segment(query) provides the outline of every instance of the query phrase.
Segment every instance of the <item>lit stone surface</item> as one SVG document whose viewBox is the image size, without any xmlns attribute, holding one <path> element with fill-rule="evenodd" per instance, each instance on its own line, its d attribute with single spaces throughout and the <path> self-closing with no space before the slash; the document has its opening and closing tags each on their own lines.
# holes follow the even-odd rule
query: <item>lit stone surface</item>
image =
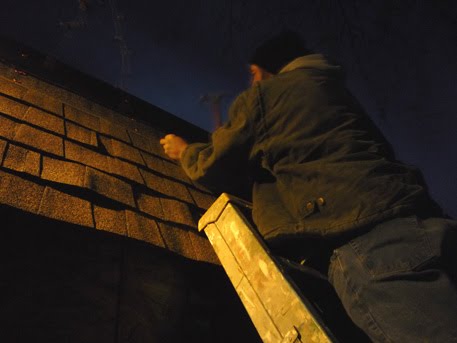
<svg viewBox="0 0 457 343">
<path fill-rule="evenodd" d="M 197 206 L 204 209 L 208 209 L 214 202 L 217 198 L 215 196 L 189 187 L 188 189 L 190 192 Z"/>
<path fill-rule="evenodd" d="M 14 145 L 10 144 L 7 150 L 5 158 L 3 162 L 3 167 L 17 171 L 27 173 L 35 176 L 39 176 L 40 172 L 40 154 L 36 152 Z"/>
<path fill-rule="evenodd" d="M 189 230 L 187 234 L 191 243 L 193 247 L 198 260 L 205 261 L 215 264 L 220 264 L 220 262 L 212 247 L 210 243 L 206 237 L 193 230 Z"/>
<path fill-rule="evenodd" d="M 51 187 L 46 187 L 39 209 L 38 214 L 51 218 L 71 223 L 90 227 L 94 227 L 91 203 L 85 200 L 60 191 Z"/>
<path fill-rule="evenodd" d="M 188 230 L 169 224 L 159 222 L 160 231 L 165 242 L 167 248 L 172 251 L 179 251 L 185 256 L 197 256 L 197 254 L 193 244 L 188 235 Z"/>
<path fill-rule="evenodd" d="M 100 133 L 116 138 L 127 143 L 131 143 L 126 129 L 119 125 L 117 125 L 108 120 L 101 118 L 100 121 Z"/>
<path fill-rule="evenodd" d="M 97 146 L 97 139 L 96 134 L 95 132 L 90 130 L 83 127 L 67 121 L 65 124 L 67 137 L 69 138 L 88 145 Z"/>
<path fill-rule="evenodd" d="M 61 118 L 38 109 L 34 107 L 29 107 L 24 116 L 23 120 L 29 123 L 57 133 L 64 136 L 64 123 Z"/>
<path fill-rule="evenodd" d="M 108 171 L 111 173 L 122 177 L 139 184 L 144 184 L 144 180 L 137 166 L 134 165 L 125 161 L 120 160 L 116 158 L 108 158 Z"/>
<path fill-rule="evenodd" d="M 10 174 L 0 170 L 0 203 L 7 205 L 33 213 L 37 213 L 39 208 L 44 190 L 44 187 L 36 183 L 15 175 Z"/>
<path fill-rule="evenodd" d="M 110 171 L 108 161 L 108 157 L 97 152 L 70 141 L 65 141 L 65 157 L 70 160 L 78 162 L 82 164 L 108 172 Z"/>
<path fill-rule="evenodd" d="M 183 181 L 188 184 L 192 184 L 190 180 L 183 170 L 180 165 L 174 163 L 166 160 L 163 160 L 164 172 L 164 174 L 175 179 Z"/>
<path fill-rule="evenodd" d="M 27 91 L 27 93 L 21 99 L 41 109 L 51 112 L 60 116 L 62 116 L 62 103 L 57 99 L 49 96 L 45 94 L 31 89 Z"/>
<path fill-rule="evenodd" d="M 14 137 L 15 141 L 22 143 L 43 151 L 59 156 L 63 156 L 63 139 L 59 137 L 40 130 L 25 124 L 20 124 Z"/>
<path fill-rule="evenodd" d="M 138 193 L 136 199 L 139 210 L 152 216 L 162 219 L 167 219 L 168 215 L 166 217 L 163 211 L 161 203 L 158 197 L 142 193 Z"/>
<path fill-rule="evenodd" d="M 165 157 L 163 150 L 159 142 L 160 137 L 158 136 L 160 135 L 146 137 L 137 133 L 132 130 L 129 130 L 128 132 L 134 146 L 139 148 L 149 153 Z"/>
<path fill-rule="evenodd" d="M 10 99 L 10 98 L 0 95 L 0 112 L 12 117 L 19 119 L 22 119 L 24 115 L 28 108 L 29 107 L 25 105 L 16 101 Z"/>
<path fill-rule="evenodd" d="M 134 200 L 131 186 L 127 183 L 105 173 L 96 170 L 91 168 L 87 168 L 85 176 L 84 186 L 89 189 L 99 194 L 111 199 L 132 207 L 135 207 L 135 202 Z"/>
<path fill-rule="evenodd" d="M 41 178 L 45 180 L 80 187 L 84 187 L 84 181 L 86 166 L 76 163 L 56 159 L 45 156 L 43 156 Z"/>
<path fill-rule="evenodd" d="M 144 162 L 138 150 L 137 149 L 122 142 L 118 140 L 102 136 L 99 137 L 103 145 L 111 156 L 118 157 L 144 166 Z"/>
<path fill-rule="evenodd" d="M 164 166 L 163 161 L 162 159 L 153 155 L 144 152 L 140 152 L 148 168 L 154 171 L 156 171 L 162 174 L 166 175 L 166 170 Z"/>
<path fill-rule="evenodd" d="M 11 140 L 14 136 L 19 125 L 17 122 L 13 121 L 8 118 L 4 116 L 0 115 L 0 136 L 6 139 Z"/>
<path fill-rule="evenodd" d="M 149 218 L 145 216 L 132 211 L 126 210 L 126 217 L 128 237 L 147 242 L 160 247 L 166 247 L 164 242 L 158 226 L 154 220 Z"/>
<path fill-rule="evenodd" d="M 6 141 L 2 139 L 0 139 L 0 165 L 3 160 L 3 157 L 6 150 L 7 145 L 7 141 Z"/>
<path fill-rule="evenodd" d="M 185 185 L 182 184 L 149 172 L 142 170 L 140 170 L 145 180 L 146 184 L 150 189 L 165 195 L 185 201 L 193 204 L 193 200 L 190 194 Z"/>
<path fill-rule="evenodd" d="M 6 94 L 12 96 L 16 98 L 20 98 L 24 95 L 27 90 L 26 88 L 8 80 L 3 78 L 0 78 L 0 93 Z"/>
<path fill-rule="evenodd" d="M 97 229 L 107 231 L 121 235 L 127 235 L 126 220 L 125 211 L 117 209 L 112 209 L 94 205 L 94 212 L 95 226 Z"/>
<path fill-rule="evenodd" d="M 68 90 L 45 82 L 30 75 L 17 72 L 0 64 L 0 203 L 57 220 L 110 232 L 119 235 L 127 235 L 131 238 L 164 248 L 189 258 L 213 263 L 217 262 L 207 240 L 196 232 L 196 221 L 200 212 L 212 200 L 208 194 L 200 194 L 178 165 L 168 160 L 164 153 L 159 141 L 166 129 L 168 115 L 175 126 L 177 119 L 153 106 L 143 103 L 137 108 L 144 112 L 140 120 L 122 115 L 115 110 L 119 103 L 113 98 L 114 105 L 104 106 Z M 141 120 L 153 114 L 153 123 L 161 124 L 161 128 L 151 127 Z"/>
<path fill-rule="evenodd" d="M 99 131 L 100 129 L 100 122 L 99 118 L 90 114 L 70 106 L 66 106 L 64 107 L 65 113 L 65 117 L 70 120 L 95 131 Z"/>
<path fill-rule="evenodd" d="M 196 228 L 196 223 L 189 209 L 188 205 L 179 201 L 173 199 L 163 198 L 159 198 L 163 209 L 164 215 L 167 219 L 175 223 L 185 225 Z"/>
</svg>

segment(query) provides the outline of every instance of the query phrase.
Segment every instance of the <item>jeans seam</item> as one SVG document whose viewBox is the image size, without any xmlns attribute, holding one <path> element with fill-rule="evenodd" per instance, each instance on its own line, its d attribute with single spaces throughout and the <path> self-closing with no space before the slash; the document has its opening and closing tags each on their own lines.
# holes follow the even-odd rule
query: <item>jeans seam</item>
<svg viewBox="0 0 457 343">
<path fill-rule="evenodd" d="M 341 262 L 339 254 L 335 253 L 337 261 L 339 266 L 346 285 L 349 287 L 354 296 L 352 302 L 357 304 L 358 310 L 362 315 L 362 317 L 367 321 L 368 327 L 378 335 L 382 337 L 386 342 L 392 342 L 388 335 L 381 329 L 378 323 L 377 323 L 367 305 L 365 306 L 363 302 L 359 301 L 360 297 L 360 291 L 361 287 L 359 287 L 359 291 L 356 291 L 349 281 L 350 279 L 343 266 Z M 362 311 L 365 310 L 365 312 Z"/>
</svg>

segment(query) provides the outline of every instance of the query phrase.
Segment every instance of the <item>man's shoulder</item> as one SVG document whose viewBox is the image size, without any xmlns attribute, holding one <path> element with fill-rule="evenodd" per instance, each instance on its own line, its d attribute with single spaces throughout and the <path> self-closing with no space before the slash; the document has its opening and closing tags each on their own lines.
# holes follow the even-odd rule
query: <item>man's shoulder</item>
<svg viewBox="0 0 457 343">
<path fill-rule="evenodd" d="M 250 111 L 255 110 L 258 106 L 258 90 L 256 85 L 255 85 L 243 91 L 236 97 L 231 106 L 232 111 L 233 110 L 241 110 L 241 109 Z"/>
<path fill-rule="evenodd" d="M 243 91 L 236 97 L 234 102 L 244 102 L 248 101 L 252 99 L 256 99 L 257 95 L 257 85 L 255 85 L 248 88 Z"/>
</svg>

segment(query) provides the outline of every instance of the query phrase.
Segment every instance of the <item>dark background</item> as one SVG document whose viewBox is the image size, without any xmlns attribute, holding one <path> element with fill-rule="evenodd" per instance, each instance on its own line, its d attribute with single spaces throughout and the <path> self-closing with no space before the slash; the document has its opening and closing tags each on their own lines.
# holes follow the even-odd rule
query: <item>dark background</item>
<svg viewBox="0 0 457 343">
<path fill-rule="evenodd" d="M 209 106 L 200 102 L 200 97 L 206 94 L 226 93 L 223 105 L 225 111 L 235 95 L 247 86 L 246 60 L 255 45 L 285 27 L 302 32 L 310 48 L 323 53 L 331 60 L 343 65 L 346 69 L 348 85 L 393 145 L 400 160 L 418 166 L 423 172 L 432 194 L 450 215 L 457 218 L 457 118 L 456 113 L 457 85 L 457 5 L 453 1 L 295 0 L 281 1 L 263 0 L 198 0 L 194 1 L 98 0 L 2 0 L 2 10 L 0 14 L 0 34 L 19 41 L 77 69 L 107 82 L 208 130 L 213 129 Z"/>
</svg>

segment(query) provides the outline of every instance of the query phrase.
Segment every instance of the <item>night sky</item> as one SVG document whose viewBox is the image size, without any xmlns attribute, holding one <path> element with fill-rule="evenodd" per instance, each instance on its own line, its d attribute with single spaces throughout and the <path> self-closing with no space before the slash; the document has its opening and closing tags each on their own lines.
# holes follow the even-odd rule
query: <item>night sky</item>
<svg viewBox="0 0 457 343">
<path fill-rule="evenodd" d="M 394 146 L 399 160 L 418 166 L 422 171 L 433 196 L 451 216 L 457 217 L 457 8 L 454 1 L 367 0 L 363 1 L 343 0 L 250 1 L 232 0 L 181 1 L 111 0 L 2 0 L 3 7 L 0 16 L 0 34 L 21 42 L 90 75 L 107 82 L 208 130 L 213 129 L 209 106 L 201 103 L 199 98 L 206 94 L 225 93 L 224 110 L 236 95 L 247 86 L 246 60 L 255 45 L 283 28 L 295 29 L 303 33 L 311 49 L 322 53 L 345 68 L 348 86 Z M 122 75 L 120 42 L 130 51 L 124 69 L 129 75 Z"/>
</svg>

